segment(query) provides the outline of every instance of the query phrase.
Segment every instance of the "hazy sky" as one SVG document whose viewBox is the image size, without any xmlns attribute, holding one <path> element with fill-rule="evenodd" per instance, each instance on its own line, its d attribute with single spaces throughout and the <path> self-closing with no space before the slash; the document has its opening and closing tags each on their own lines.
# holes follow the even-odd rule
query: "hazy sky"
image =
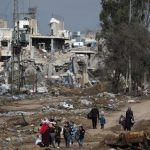
<svg viewBox="0 0 150 150">
<path fill-rule="evenodd" d="M 30 7 L 37 7 L 37 16 L 38 20 L 39 30 L 41 33 L 48 34 L 49 32 L 49 28 L 48 24 L 50 19 L 52 16 L 52 14 L 55 14 L 64 18 L 65 26 L 66 29 L 73 31 L 82 31 L 88 29 L 94 30 L 98 27 L 99 23 L 100 2 L 100 0 L 18 0 L 19 2 L 19 11 L 22 12 L 27 12 L 27 8 L 28 8 L 30 4 Z M 9 25 L 11 25 L 13 9 L 13 0 L 0 0 L 0 16 L 6 16 L 9 21 Z"/>
</svg>

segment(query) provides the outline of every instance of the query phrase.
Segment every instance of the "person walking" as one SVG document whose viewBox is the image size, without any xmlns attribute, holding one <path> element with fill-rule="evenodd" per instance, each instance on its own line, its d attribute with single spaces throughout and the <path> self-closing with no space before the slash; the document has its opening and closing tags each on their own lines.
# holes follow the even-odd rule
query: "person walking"
<svg viewBox="0 0 150 150">
<path fill-rule="evenodd" d="M 96 129 L 97 125 L 97 121 L 99 118 L 99 111 L 97 107 L 96 106 L 95 104 L 90 113 L 91 115 L 92 123 L 93 129 Z"/>
<path fill-rule="evenodd" d="M 77 127 L 74 122 L 71 122 L 70 126 L 71 128 L 71 139 L 70 144 L 72 144 L 72 146 L 75 140 L 75 136 L 77 131 Z"/>
<path fill-rule="evenodd" d="M 48 147 L 50 143 L 49 140 L 50 137 L 49 132 L 49 127 L 47 123 L 46 122 L 42 122 L 41 125 L 40 130 L 39 128 L 40 135 L 41 133 L 42 142 L 44 147 Z"/>
<path fill-rule="evenodd" d="M 67 148 L 68 148 L 71 140 L 71 128 L 69 122 L 66 122 L 63 129 L 63 133 L 65 141 L 66 147 Z"/>
<path fill-rule="evenodd" d="M 42 139 L 41 135 L 37 135 L 36 142 L 35 140 L 35 145 L 37 145 L 41 147 L 44 147 L 44 144 L 42 143 Z"/>
<path fill-rule="evenodd" d="M 61 136 L 61 130 L 62 130 L 60 126 L 56 123 L 55 128 L 56 135 L 55 136 L 55 140 L 58 146 L 56 147 L 59 148 L 60 148 Z"/>
<path fill-rule="evenodd" d="M 132 112 L 131 107 L 128 107 L 127 111 L 126 112 L 125 126 L 125 130 L 130 131 L 132 126 L 133 126 L 134 122 L 133 110 Z"/>
<path fill-rule="evenodd" d="M 104 114 L 101 114 L 99 119 L 101 127 L 101 129 L 104 129 L 104 126 L 106 122 L 106 120 L 104 116 Z"/>
<path fill-rule="evenodd" d="M 49 141 L 50 139 L 50 145 L 54 146 L 52 147 L 55 148 L 55 136 L 56 132 L 55 134 L 55 128 L 53 124 L 51 123 L 49 123 L 49 132 L 50 136 Z"/>
<path fill-rule="evenodd" d="M 79 147 L 83 147 L 83 143 L 85 134 L 85 130 L 84 130 L 83 126 L 80 126 L 78 132 L 77 130 L 78 137 L 77 142 L 78 140 Z"/>
</svg>

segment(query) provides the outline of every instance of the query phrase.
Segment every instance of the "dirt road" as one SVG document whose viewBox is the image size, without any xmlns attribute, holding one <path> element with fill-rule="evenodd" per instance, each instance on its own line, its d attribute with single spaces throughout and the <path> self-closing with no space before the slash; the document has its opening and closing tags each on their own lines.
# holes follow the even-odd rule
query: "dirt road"
<svg viewBox="0 0 150 150">
<path fill-rule="evenodd" d="M 118 120 L 120 116 L 120 115 L 125 114 L 125 113 L 127 109 L 127 107 L 129 107 L 130 106 L 133 111 L 136 124 L 138 121 L 145 120 L 150 120 L 150 100 L 143 100 L 143 101 L 139 103 L 129 104 L 125 107 L 121 109 L 121 111 L 114 112 L 112 113 L 106 114 L 106 120 L 105 131 L 104 129 L 103 134 L 106 134 L 110 132 L 109 129 L 110 128 L 118 124 Z M 99 133 L 100 131 L 101 133 L 101 130 L 99 126 L 98 129 L 94 130 L 93 129 L 89 129 L 87 132 L 90 134 L 94 135 Z"/>
<path fill-rule="evenodd" d="M 92 150 L 94 146 L 100 143 L 98 142 L 103 140 L 105 135 L 110 134 L 117 134 L 113 132 L 111 128 L 116 127 L 114 126 L 118 125 L 118 120 L 121 114 L 125 114 L 126 110 L 129 105 L 132 109 L 134 114 L 136 124 L 140 121 L 144 119 L 146 120 L 150 120 L 150 100 L 143 100 L 139 103 L 136 103 L 128 104 L 124 107 L 122 109 L 121 107 L 119 111 L 109 112 L 107 112 L 105 113 L 106 117 L 106 123 L 104 131 L 103 129 L 102 131 L 98 125 L 98 128 L 96 129 L 92 129 L 91 120 L 86 119 L 85 117 L 81 116 L 74 115 L 70 116 L 73 119 L 78 118 L 78 123 L 84 123 L 85 126 L 86 124 L 86 133 L 85 138 L 84 149 L 89 150 L 89 149 Z M 23 110 L 25 111 L 29 111 L 33 109 L 34 107 L 34 110 L 38 110 L 43 107 L 42 106 L 50 103 L 50 101 L 49 100 L 46 100 L 42 101 L 36 101 L 33 103 L 34 101 L 21 101 L 16 104 L 13 105 L 13 107 L 7 106 L 5 106 L 5 109 L 10 111 L 10 109 L 13 110 L 17 110 L 17 111 L 23 108 L 23 106 L 25 106 Z M 35 150 L 34 141 L 34 139 L 32 139 L 29 143 L 25 142 L 23 146 L 24 149 L 26 150 L 33 149 Z M 67 150 L 71 150 L 78 149 L 78 145 L 77 142 L 74 146 Z M 65 150 L 64 143 L 63 141 L 61 149 L 64 150 Z M 0 118 L 1 121 L 2 119 L 2 122 L 6 119 L 3 117 L 4 118 Z M 24 134 L 25 137 L 29 137 L 29 135 Z M 113 129 L 116 131 L 117 129 L 118 128 Z M 121 131 L 119 130 L 118 130 L 117 133 Z M 7 134 L 10 135 L 9 131 Z M 36 107 L 33 106 L 37 105 L 36 106 Z M 68 116 L 65 117 L 68 118 Z M 107 150 L 107 149 L 108 148 L 104 149 Z M 29 128 L 30 130 L 30 125 Z"/>
</svg>

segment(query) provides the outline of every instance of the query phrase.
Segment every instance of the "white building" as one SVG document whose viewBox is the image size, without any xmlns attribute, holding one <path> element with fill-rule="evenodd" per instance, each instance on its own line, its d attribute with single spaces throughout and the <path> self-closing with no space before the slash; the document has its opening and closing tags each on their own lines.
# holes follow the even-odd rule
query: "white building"
<svg viewBox="0 0 150 150">
<path fill-rule="evenodd" d="M 11 28 L 0 28 L 0 59 L 3 59 L 11 57 L 11 45 L 12 37 L 13 29 Z"/>
</svg>

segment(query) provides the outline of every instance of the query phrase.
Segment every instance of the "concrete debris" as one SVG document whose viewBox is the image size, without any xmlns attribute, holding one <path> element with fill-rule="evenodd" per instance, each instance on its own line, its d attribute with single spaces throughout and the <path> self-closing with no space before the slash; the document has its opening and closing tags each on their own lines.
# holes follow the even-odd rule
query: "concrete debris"
<svg viewBox="0 0 150 150">
<path fill-rule="evenodd" d="M 20 100 L 20 97 L 16 96 L 12 96 L 12 99 L 15 100 Z"/>
<path fill-rule="evenodd" d="M 103 96 L 106 97 L 111 98 L 115 98 L 115 94 L 106 92 L 103 92 Z"/>
<path fill-rule="evenodd" d="M 42 108 L 42 112 L 54 112 L 58 110 L 54 108 L 52 108 L 49 106 L 45 106 L 43 107 Z"/>
<path fill-rule="evenodd" d="M 139 103 L 141 101 L 133 99 L 130 99 L 126 101 L 129 103 Z"/>
<path fill-rule="evenodd" d="M 14 100 L 23 100 L 28 97 L 30 97 L 28 95 L 24 94 L 20 94 L 18 95 L 13 95 L 12 98 Z"/>
<path fill-rule="evenodd" d="M 41 112 L 43 113 L 56 112 L 57 113 L 58 112 L 64 114 L 62 113 L 66 113 L 66 111 L 64 109 L 63 111 L 59 109 L 55 108 L 51 108 L 50 106 L 44 106 L 43 108 L 42 106 Z M 58 107 L 63 108 L 65 107 L 60 107 L 60 106 Z"/>
<path fill-rule="evenodd" d="M 36 112 L 30 112 L 16 111 L 15 112 L 9 111 L 11 112 L 4 113 L 0 113 L 0 117 L 10 117 L 17 116 L 21 116 L 22 114 L 26 116 L 32 115 Z"/>
<path fill-rule="evenodd" d="M 73 105 L 71 104 L 69 104 L 65 102 L 60 102 L 59 107 L 62 108 L 69 109 L 73 109 Z"/>
<path fill-rule="evenodd" d="M 112 99 L 109 100 L 110 103 L 114 103 L 115 101 Z"/>
<path fill-rule="evenodd" d="M 6 138 L 7 143 L 8 142 L 12 141 L 11 140 L 10 136 L 9 138 Z"/>
<path fill-rule="evenodd" d="M 100 93 L 96 96 L 100 97 L 113 98 L 115 98 L 115 94 L 106 92 L 102 92 L 104 93 Z"/>
<path fill-rule="evenodd" d="M 9 90 L 11 89 L 10 86 L 12 85 L 8 84 L 1 84 L 0 87 L 0 95 L 3 95 L 11 91 Z"/>
<path fill-rule="evenodd" d="M 103 93 L 99 93 L 98 95 L 97 93 L 97 97 L 103 97 Z"/>
<path fill-rule="evenodd" d="M 37 92 L 40 93 L 47 93 L 48 91 L 47 87 L 43 86 L 44 87 L 37 87 Z"/>
<path fill-rule="evenodd" d="M 86 106 L 91 106 L 93 103 L 91 101 L 85 100 L 81 100 L 81 104 L 85 105 Z"/>
<path fill-rule="evenodd" d="M 115 104 L 108 104 L 108 107 L 107 108 L 112 110 L 116 110 L 116 108 L 117 108 Z"/>
<path fill-rule="evenodd" d="M 134 100 L 128 100 L 128 103 L 136 103 L 136 101 Z"/>
<path fill-rule="evenodd" d="M 43 49 L 41 49 L 42 52 L 47 53 L 47 50 Z"/>
<path fill-rule="evenodd" d="M 143 90 L 143 95 L 148 96 L 149 92 L 148 89 L 144 89 L 146 90 Z"/>
</svg>

